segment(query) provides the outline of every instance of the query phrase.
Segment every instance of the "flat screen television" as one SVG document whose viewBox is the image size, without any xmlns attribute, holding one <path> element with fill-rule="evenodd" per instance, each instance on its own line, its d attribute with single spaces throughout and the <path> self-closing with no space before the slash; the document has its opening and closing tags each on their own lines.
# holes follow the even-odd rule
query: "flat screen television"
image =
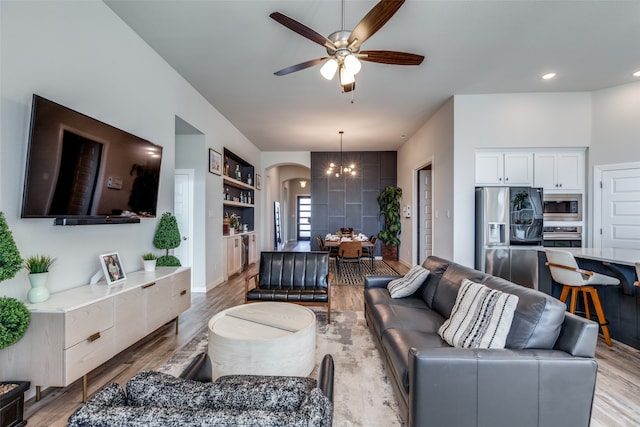
<svg viewBox="0 0 640 427">
<path fill-rule="evenodd" d="M 34 94 L 33 98 L 30 133 L 21 218 L 56 218 L 55 225 L 69 225 L 139 222 L 141 217 L 155 217 L 156 213 L 162 152 L 162 147 Z"/>
</svg>

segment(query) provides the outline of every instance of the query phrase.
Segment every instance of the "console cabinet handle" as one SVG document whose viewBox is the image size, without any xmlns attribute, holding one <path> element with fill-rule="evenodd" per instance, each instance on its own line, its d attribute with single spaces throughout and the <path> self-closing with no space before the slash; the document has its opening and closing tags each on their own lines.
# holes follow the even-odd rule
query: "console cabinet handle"
<svg viewBox="0 0 640 427">
<path fill-rule="evenodd" d="M 180 293 L 181 296 L 185 295 L 187 292 L 186 290 L 182 290 Z"/>
<path fill-rule="evenodd" d="M 153 283 L 149 283 L 142 286 L 143 289 L 145 289 L 153 286 L 156 285 L 156 282 L 151 282 Z"/>
<path fill-rule="evenodd" d="M 87 339 L 89 342 L 93 342 L 97 340 L 101 337 L 100 332 L 96 332 L 88 337 Z"/>
</svg>

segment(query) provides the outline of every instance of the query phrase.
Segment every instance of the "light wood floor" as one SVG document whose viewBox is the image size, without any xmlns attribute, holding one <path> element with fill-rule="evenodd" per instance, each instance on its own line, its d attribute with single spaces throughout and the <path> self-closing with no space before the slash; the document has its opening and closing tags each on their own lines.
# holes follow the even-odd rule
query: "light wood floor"
<svg viewBox="0 0 640 427">
<path fill-rule="evenodd" d="M 129 378 L 141 370 L 157 368 L 165 362 L 184 344 L 190 341 L 214 314 L 229 307 L 244 303 L 244 276 L 257 270 L 254 264 L 247 272 L 236 275 L 206 294 L 192 294 L 192 308 L 179 317 L 179 334 L 175 336 L 174 323 L 168 324 L 118 355 L 88 375 L 89 396 L 108 383 L 115 382 L 124 385 Z M 598 381 L 591 426 L 637 426 L 640 419 L 640 351 L 616 342 L 610 349 L 601 341 L 598 346 L 597 355 L 599 366 Z M 41 400 L 29 399 L 25 405 L 25 415 L 29 426 L 66 426 L 66 420 L 75 409 L 81 405 L 82 393 L 81 380 L 65 388 L 50 388 L 43 391 Z M 332 309 L 338 311 L 363 310 L 362 287 L 350 286 L 333 286 L 332 291 Z M 287 246 L 286 250 L 308 250 L 308 243 L 296 246 Z M 389 263 L 402 274 L 408 269 L 398 263 Z"/>
</svg>

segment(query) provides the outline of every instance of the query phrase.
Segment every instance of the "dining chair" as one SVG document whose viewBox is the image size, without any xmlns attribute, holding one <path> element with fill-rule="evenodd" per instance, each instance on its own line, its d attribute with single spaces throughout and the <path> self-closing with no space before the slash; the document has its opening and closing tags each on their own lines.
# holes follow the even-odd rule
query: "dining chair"
<svg viewBox="0 0 640 427">
<path fill-rule="evenodd" d="M 619 285 L 619 279 L 591 271 L 579 268 L 573 254 L 567 251 L 546 248 L 545 251 L 547 259 L 547 265 L 550 269 L 553 280 L 563 285 L 560 298 L 565 303 L 571 291 L 571 298 L 569 312 L 575 313 L 577 304 L 578 294 L 582 294 L 586 319 L 591 319 L 590 310 L 589 297 L 590 297 L 596 312 L 598 320 L 608 347 L 612 345 L 607 323 L 597 290 L 594 286 L 605 285 Z"/>
<path fill-rule="evenodd" d="M 317 235 L 316 237 L 319 248 L 320 251 L 324 252 L 328 252 L 330 258 L 337 258 L 338 252 L 338 247 L 336 246 L 329 247 L 325 245 L 324 240 L 321 235 Z"/>
<path fill-rule="evenodd" d="M 362 246 L 363 252 L 363 257 L 368 258 L 371 262 L 371 270 L 372 274 L 375 273 L 375 254 L 378 237 L 374 235 L 369 236 L 369 241 L 371 244 L 371 246 Z"/>
<path fill-rule="evenodd" d="M 340 243 L 338 249 L 337 264 L 336 262 L 338 275 L 340 278 L 342 274 L 343 263 L 356 264 L 360 275 L 362 274 L 360 262 L 360 258 L 362 253 L 362 243 L 358 241 L 346 241 Z"/>
</svg>

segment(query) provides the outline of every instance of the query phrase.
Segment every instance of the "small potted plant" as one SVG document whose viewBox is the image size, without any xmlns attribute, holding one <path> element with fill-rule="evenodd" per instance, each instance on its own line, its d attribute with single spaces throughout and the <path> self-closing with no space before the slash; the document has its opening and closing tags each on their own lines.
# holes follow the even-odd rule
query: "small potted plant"
<svg viewBox="0 0 640 427">
<path fill-rule="evenodd" d="M 143 262 L 144 266 L 144 271 L 150 272 L 155 270 L 158 257 L 153 253 L 149 252 L 142 255 Z"/>
<path fill-rule="evenodd" d="M 233 235 L 237 230 L 239 233 L 240 223 L 240 219 L 238 215 L 234 213 L 230 215 L 230 235 Z"/>
<path fill-rule="evenodd" d="M 31 286 L 31 288 L 28 293 L 28 300 L 32 303 L 37 303 L 45 301 L 49 298 L 50 293 L 46 286 L 49 270 L 56 260 L 56 259 L 46 255 L 36 255 L 25 258 L 24 267 L 29 273 L 29 279 Z"/>
</svg>

